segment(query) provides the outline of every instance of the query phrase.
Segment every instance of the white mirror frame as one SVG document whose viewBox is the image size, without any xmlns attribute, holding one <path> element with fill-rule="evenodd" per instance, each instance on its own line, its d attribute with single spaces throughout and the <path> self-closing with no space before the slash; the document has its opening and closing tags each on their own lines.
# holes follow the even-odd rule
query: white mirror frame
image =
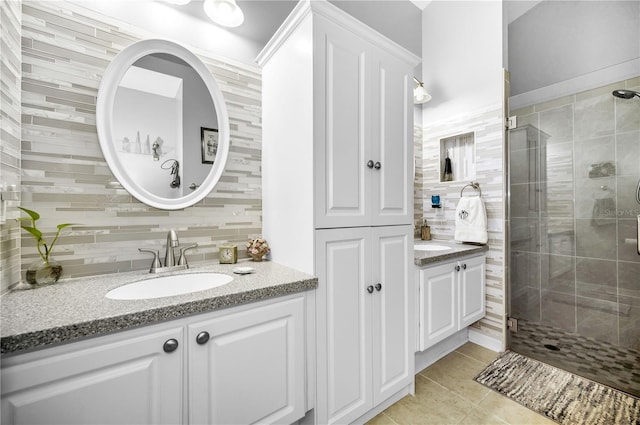
<svg viewBox="0 0 640 425">
<path fill-rule="evenodd" d="M 167 40 L 155 39 L 150 39 L 137 42 L 123 49 L 109 65 L 105 71 L 99 88 L 96 109 L 96 121 L 98 137 L 103 154 L 111 171 L 119 182 L 133 197 L 150 206 L 161 209 L 170 210 L 182 209 L 197 203 L 208 195 L 213 189 L 219 180 L 224 170 L 229 152 L 229 120 L 225 102 L 221 92 L 212 74 L 198 57 L 183 46 Z M 182 197 L 173 199 L 160 197 L 149 192 L 135 182 L 124 168 L 118 159 L 114 137 L 113 124 L 113 107 L 118 86 L 127 71 L 135 62 L 141 58 L 155 53 L 164 53 L 178 57 L 192 67 L 201 77 L 208 89 L 214 104 L 216 111 L 219 133 L 218 147 L 216 159 L 208 175 L 199 188 L 189 194 Z"/>
</svg>

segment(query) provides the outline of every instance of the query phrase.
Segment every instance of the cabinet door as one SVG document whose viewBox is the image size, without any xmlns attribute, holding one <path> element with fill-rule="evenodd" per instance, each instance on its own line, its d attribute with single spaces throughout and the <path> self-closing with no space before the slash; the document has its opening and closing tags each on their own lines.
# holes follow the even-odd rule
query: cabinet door
<svg viewBox="0 0 640 425">
<path fill-rule="evenodd" d="M 314 82 L 317 86 L 314 90 L 314 141 L 316 200 L 316 228 L 326 228 L 360 226 L 371 222 L 369 187 L 373 168 L 368 168 L 367 163 L 370 159 L 370 113 L 371 109 L 370 90 L 370 46 L 354 34 L 318 17 L 315 27 L 317 58 L 314 64 Z"/>
<path fill-rule="evenodd" d="M 411 224 L 413 220 L 413 126 L 412 69 L 402 62 L 387 54 L 377 53 L 372 68 L 372 112 L 371 155 L 375 164 L 372 175 L 372 225 L 390 225 Z"/>
<path fill-rule="evenodd" d="M 371 269 L 370 228 L 316 230 L 316 273 L 319 283 L 316 293 L 317 301 L 317 337 L 319 342 L 317 347 L 318 423 L 326 424 L 351 422 L 369 410 L 372 406 L 371 377 L 372 363 L 370 312 L 374 288 L 371 278 Z"/>
<path fill-rule="evenodd" d="M 375 406 L 410 383 L 413 379 L 414 361 L 415 321 L 414 308 L 415 290 L 413 270 L 413 226 L 390 226 L 385 227 L 372 228 L 372 257 L 373 279 L 375 290 L 372 298 L 373 302 L 371 323 L 373 324 L 372 335 L 373 371 L 373 400 Z"/>
<path fill-rule="evenodd" d="M 304 297 L 296 297 L 291 299 L 188 325 L 189 351 L 189 422 L 193 424 L 214 424 L 293 423 L 305 415 Z M 197 341 L 203 332 L 208 333 L 208 339 Z"/>
<path fill-rule="evenodd" d="M 459 329 L 466 327 L 485 316 L 485 257 L 481 256 L 460 261 L 459 286 L 460 290 L 459 302 L 460 314 Z"/>
<path fill-rule="evenodd" d="M 182 327 L 128 339 L 105 343 L 105 338 L 94 340 L 91 347 L 49 355 L 46 349 L 32 360 L 24 362 L 13 362 L 2 370 L 2 424 L 83 424 L 182 424 L 182 383 L 183 351 L 181 347 L 170 353 L 164 352 L 163 345 L 167 340 L 174 339 L 182 345 Z"/>
<path fill-rule="evenodd" d="M 457 262 L 450 262 L 438 266 L 420 270 L 419 274 L 420 278 L 419 287 L 420 292 L 419 335 L 421 351 L 457 332 L 457 283 L 458 273 L 456 269 Z"/>
</svg>

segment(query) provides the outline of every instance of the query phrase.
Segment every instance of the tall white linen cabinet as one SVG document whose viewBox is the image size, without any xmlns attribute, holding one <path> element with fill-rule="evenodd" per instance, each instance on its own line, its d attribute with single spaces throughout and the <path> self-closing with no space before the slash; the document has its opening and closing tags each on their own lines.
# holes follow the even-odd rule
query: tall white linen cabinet
<svg viewBox="0 0 640 425">
<path fill-rule="evenodd" d="M 263 234 L 272 247 L 272 260 L 318 276 L 319 284 L 314 297 L 309 297 L 315 314 L 307 322 L 307 410 L 315 409 L 306 419 L 321 424 L 362 422 L 413 390 L 415 339 L 415 291 L 413 261 L 413 127 L 412 77 L 419 58 L 325 0 L 302 0 L 295 8 L 258 57 L 263 79 Z"/>
</svg>

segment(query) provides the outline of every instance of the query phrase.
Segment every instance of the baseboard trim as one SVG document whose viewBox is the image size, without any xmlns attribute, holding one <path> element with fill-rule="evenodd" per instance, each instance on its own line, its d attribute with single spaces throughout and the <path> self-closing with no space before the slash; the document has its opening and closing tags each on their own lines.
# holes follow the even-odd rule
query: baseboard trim
<svg viewBox="0 0 640 425">
<path fill-rule="evenodd" d="M 469 341 L 468 334 L 468 327 L 459 331 L 455 334 L 439 342 L 423 351 L 415 353 L 415 373 L 417 374 L 424 369 L 455 350 Z"/>
<path fill-rule="evenodd" d="M 376 406 L 351 423 L 355 425 L 360 425 L 364 424 L 385 410 L 389 407 L 394 404 L 413 391 L 413 383 L 404 387 L 399 391 L 391 396 L 387 399 Z"/>
<path fill-rule="evenodd" d="M 473 328 L 469 328 L 468 333 L 469 341 L 495 352 L 499 352 L 504 351 L 504 346 L 501 340 L 493 338 L 481 333 Z"/>
</svg>

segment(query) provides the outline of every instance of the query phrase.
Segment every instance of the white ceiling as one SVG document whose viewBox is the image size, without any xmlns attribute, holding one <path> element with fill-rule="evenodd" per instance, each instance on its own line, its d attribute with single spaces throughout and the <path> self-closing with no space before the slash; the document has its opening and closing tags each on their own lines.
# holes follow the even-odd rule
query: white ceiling
<svg viewBox="0 0 640 425">
<path fill-rule="evenodd" d="M 416 5 L 416 6 L 422 10 L 424 10 L 429 3 L 431 3 L 432 0 L 412 0 L 410 1 Z"/>
<path fill-rule="evenodd" d="M 225 29 L 235 35 L 254 42 L 263 47 L 284 21 L 296 5 L 299 0 L 235 0 L 243 11 L 245 18 L 244 23 L 238 27 Z M 416 4 L 415 1 L 426 3 L 421 0 L 413 0 L 412 4 L 406 0 L 328 0 L 351 14 L 362 11 L 358 16 L 354 15 L 361 20 L 394 40 L 394 35 L 387 34 L 374 24 L 382 21 L 389 24 L 389 20 L 385 20 L 386 16 L 381 16 L 384 8 L 371 7 L 384 3 L 386 7 L 396 7 L 398 13 L 394 17 L 398 19 L 411 18 L 411 10 L 407 11 L 407 5 Z M 211 23 L 203 11 L 203 0 L 192 0 L 189 4 L 182 6 L 169 6 L 180 12 L 204 22 Z M 358 8 L 361 1 L 374 4 L 369 5 L 370 10 L 366 11 Z M 401 40 L 395 39 L 396 42 L 410 49 L 411 47 L 404 45 L 401 36 Z M 395 32 L 402 32 L 402 28 L 396 28 Z M 397 7 L 388 3 L 398 2 Z M 416 9 L 414 14 L 419 15 L 420 11 Z M 406 37 L 414 37 L 413 32 L 411 34 Z M 369 18 L 369 23 L 364 19 Z M 419 25 L 419 19 L 415 22 Z M 413 9 L 410 5 L 408 9 Z"/>
<path fill-rule="evenodd" d="M 542 1 L 543 0 L 508 0 L 510 1 L 505 1 L 508 20 L 509 24 L 518 18 L 523 15 Z"/>
<path fill-rule="evenodd" d="M 254 42 L 262 47 L 272 36 L 297 4 L 297 0 L 236 0 L 244 13 L 245 21 L 243 25 L 228 30 L 234 34 Z M 538 4 L 541 0 L 504 0 L 509 24 Z M 195 18 L 206 22 L 210 22 L 203 12 L 203 0 L 194 0 L 184 6 L 173 6 L 178 10 Z M 417 8 L 424 10 L 433 1 L 461 1 L 459 0 L 410 0 Z M 470 1 L 491 1 L 489 0 L 466 0 Z M 330 0 L 337 3 L 343 0 Z"/>
<path fill-rule="evenodd" d="M 510 23 L 527 12 L 543 0 L 504 0 L 506 7 L 506 11 L 509 24 Z M 422 10 L 424 10 L 433 0 L 412 0 L 410 1 Z M 455 0 L 448 0 L 453 1 Z"/>
<path fill-rule="evenodd" d="M 257 42 L 262 45 L 266 43 L 284 21 L 296 5 L 298 1 L 290 0 L 271 0 L 267 1 L 255 0 L 236 0 L 243 12 L 245 17 L 244 23 L 238 27 L 227 29 L 231 32 L 237 35 Z M 203 11 L 203 0 L 195 0 L 184 6 L 176 6 L 177 9 L 196 18 L 203 20 L 210 23 Z"/>
</svg>

